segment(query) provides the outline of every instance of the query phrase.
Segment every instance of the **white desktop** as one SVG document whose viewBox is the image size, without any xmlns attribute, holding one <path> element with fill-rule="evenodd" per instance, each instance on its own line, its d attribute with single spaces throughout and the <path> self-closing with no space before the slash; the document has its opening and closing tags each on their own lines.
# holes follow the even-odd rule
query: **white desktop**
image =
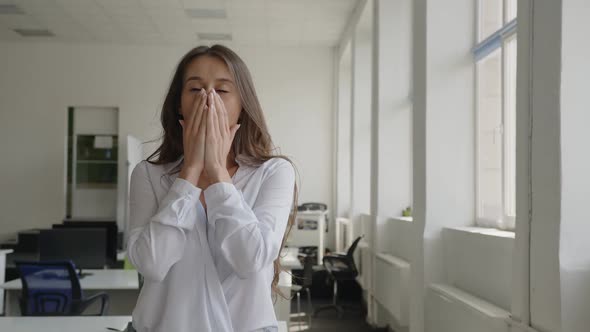
<svg viewBox="0 0 590 332">
<path fill-rule="evenodd" d="M 127 325 L 131 320 L 131 316 L 89 316 L 83 317 L 79 316 L 75 317 L 0 317 L 0 331 L 21 332 L 30 332 L 34 331 L 45 332 L 77 332 L 81 331 L 90 332 L 94 332 L 117 331 L 123 331 Z M 287 323 L 283 321 L 279 321 L 279 332 L 288 332 Z"/>
</svg>

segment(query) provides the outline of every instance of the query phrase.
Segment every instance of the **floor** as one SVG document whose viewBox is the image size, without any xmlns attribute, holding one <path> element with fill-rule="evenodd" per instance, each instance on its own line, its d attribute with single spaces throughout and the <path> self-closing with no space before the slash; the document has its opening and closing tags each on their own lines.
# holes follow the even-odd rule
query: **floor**
<svg viewBox="0 0 590 332">
<path fill-rule="evenodd" d="M 311 329 L 308 325 L 307 316 L 300 317 L 296 314 L 297 310 L 297 303 L 295 297 L 291 304 L 291 308 L 292 316 L 289 331 L 292 332 L 300 331 L 315 332 L 346 332 L 385 331 L 382 329 L 372 329 L 365 321 L 365 315 L 364 311 L 361 312 L 359 303 L 348 301 L 344 301 L 341 303 L 353 307 L 345 311 L 341 319 L 335 310 L 322 311 L 316 317 L 312 317 Z M 312 299 L 312 307 L 316 308 L 322 305 L 331 303 L 329 299 Z M 307 301 L 304 295 L 301 299 L 301 310 L 307 312 Z M 304 324 L 297 323 L 300 318 Z"/>
</svg>

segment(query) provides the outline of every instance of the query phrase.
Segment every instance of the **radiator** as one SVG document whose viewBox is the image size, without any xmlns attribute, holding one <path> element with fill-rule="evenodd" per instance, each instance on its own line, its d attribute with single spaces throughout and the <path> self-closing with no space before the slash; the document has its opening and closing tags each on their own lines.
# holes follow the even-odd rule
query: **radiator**
<svg viewBox="0 0 590 332">
<path fill-rule="evenodd" d="M 410 264 L 406 261 L 392 255 L 383 253 L 378 253 L 375 260 L 374 293 L 375 299 L 396 319 L 397 323 L 400 327 L 408 326 L 409 314 L 409 299 L 410 277 Z"/>
</svg>

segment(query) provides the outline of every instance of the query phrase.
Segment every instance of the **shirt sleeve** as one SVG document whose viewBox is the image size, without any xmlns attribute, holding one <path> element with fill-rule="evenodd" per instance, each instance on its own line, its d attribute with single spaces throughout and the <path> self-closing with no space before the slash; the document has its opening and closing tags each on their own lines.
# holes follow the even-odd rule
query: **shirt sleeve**
<svg viewBox="0 0 590 332">
<path fill-rule="evenodd" d="M 154 190 L 148 176 L 147 165 L 145 161 L 136 166 L 131 177 L 129 206 L 130 216 L 129 232 L 127 244 L 127 255 L 130 261 L 141 274 L 147 279 L 160 282 L 164 279 L 172 265 L 179 261 L 183 254 L 186 241 L 186 232 L 192 229 L 197 221 L 197 202 L 202 190 L 183 179 L 177 177 L 159 207 Z"/>
<path fill-rule="evenodd" d="M 295 174 L 292 165 L 284 159 L 270 167 L 260 188 L 255 202 L 251 208 L 237 189 L 233 184 L 224 182 L 215 183 L 207 188 L 204 193 L 207 206 L 209 228 L 214 231 L 214 238 L 220 245 L 221 253 L 240 278 L 246 278 L 251 274 L 259 271 L 277 258 L 288 221 L 292 206 L 295 180 Z"/>
</svg>

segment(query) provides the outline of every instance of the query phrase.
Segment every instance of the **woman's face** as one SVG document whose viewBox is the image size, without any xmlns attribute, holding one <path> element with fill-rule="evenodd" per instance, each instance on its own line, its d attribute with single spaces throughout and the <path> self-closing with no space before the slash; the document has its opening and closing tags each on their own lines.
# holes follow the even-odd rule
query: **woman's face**
<svg viewBox="0 0 590 332">
<path fill-rule="evenodd" d="M 216 57 L 204 55 L 197 58 L 190 62 L 186 69 L 183 79 L 183 87 L 181 97 L 181 112 L 184 118 L 187 120 L 195 109 L 195 103 L 202 88 L 208 93 L 214 89 L 221 98 L 228 114 L 230 127 L 237 123 L 242 108 L 240 99 L 235 82 L 225 63 Z"/>
</svg>

